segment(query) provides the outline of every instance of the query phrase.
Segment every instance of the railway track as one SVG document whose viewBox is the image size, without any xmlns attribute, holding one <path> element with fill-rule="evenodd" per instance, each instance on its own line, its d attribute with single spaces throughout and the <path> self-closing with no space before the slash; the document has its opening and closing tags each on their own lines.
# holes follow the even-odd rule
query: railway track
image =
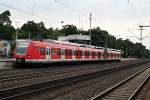
<svg viewBox="0 0 150 100">
<path fill-rule="evenodd" d="M 71 68 L 62 70 L 48 71 L 34 72 L 25 74 L 13 75 L 8 76 L 0 77 L 0 89 L 5 89 L 14 87 L 19 86 L 25 85 L 27 84 L 36 83 L 40 81 L 54 80 L 58 79 L 67 78 L 69 76 L 75 76 L 84 74 L 89 73 L 97 72 L 98 71 L 109 70 L 114 68 L 118 69 L 116 68 L 127 68 L 132 65 L 132 67 L 138 66 L 142 63 L 146 63 L 144 62 L 139 62 L 137 63 L 132 63 L 131 65 L 129 64 L 123 63 L 125 64 L 119 63 L 121 64 L 117 64 L 117 66 L 105 67 L 107 66 L 101 67 L 99 67 L 99 65 L 94 66 L 90 67 L 91 66 L 83 67 Z M 109 63 L 108 65 L 110 66 Z M 114 65 L 116 65 L 115 63 Z"/>
<path fill-rule="evenodd" d="M 59 74 L 69 72 L 73 72 L 83 70 L 90 70 L 88 69 L 92 70 L 89 68 L 96 69 L 101 65 L 95 65 L 97 66 L 93 65 L 95 66 L 89 66 L 89 65 L 85 67 L 76 67 L 78 68 L 75 67 L 71 68 L 67 68 L 62 70 L 58 69 L 50 71 L 52 70 L 50 70 L 46 71 L 48 70 L 44 71 L 34 72 L 33 71 L 31 72 L 20 74 L 20 73 L 15 75 L 13 74 L 7 75 L 3 74 L 5 75 L 0 75 L 0 82 L 11 81 L 20 79 L 21 81 L 21 79 L 30 78 L 41 76 L 50 75 L 55 74 Z M 111 66 L 113 68 L 112 66 L 114 65 L 115 67 L 118 66 L 129 66 L 125 64 L 127 63 L 117 63 L 117 66 L 116 63 L 112 63 Z M 137 63 L 131 63 L 132 65 L 141 64 L 141 62 Z M 109 69 L 109 65 L 110 64 L 106 65 Z"/>
<path fill-rule="evenodd" d="M 90 100 L 135 100 L 135 99 L 137 96 L 139 92 L 149 79 L 150 77 L 150 68 L 145 68 L 147 69 L 144 69 L 136 73 L 120 82 L 113 86 L 98 94 L 91 98 Z"/>
<path fill-rule="evenodd" d="M 89 73 L 81 75 L 73 76 L 74 77 L 69 77 L 62 79 L 55 80 L 51 81 L 42 82 L 31 84 L 20 86 L 15 87 L 11 88 L 7 88 L 7 89 L 0 90 L 0 99 L 4 100 L 9 99 L 16 98 L 18 97 L 27 95 L 38 92 L 49 89 L 52 90 L 52 89 L 56 89 L 56 88 L 65 86 L 69 84 L 74 84 L 74 83 L 82 81 L 87 79 L 96 77 L 102 75 L 111 73 L 121 70 L 128 68 L 126 67 L 118 67 L 120 68 L 115 68 L 107 70 L 92 72 L 94 73 Z M 129 66 L 128 67 L 129 69 Z"/>
<path fill-rule="evenodd" d="M 77 68 L 73 67 L 75 68 L 64 69 L 60 71 L 59 69 L 57 70 L 50 71 L 52 70 L 49 71 L 45 70 L 47 71 L 37 72 L 33 72 L 20 74 L 12 75 L 6 75 L 4 76 L 5 75 L 2 76 L 1 74 L 0 79 L 0 83 L 11 81 L 21 80 L 29 78 L 39 77 L 44 76 L 57 74 L 61 74 L 69 72 L 69 73 L 72 72 L 80 71 L 85 70 L 93 70 L 98 69 L 99 64 L 98 66 L 94 66 L 90 67 L 92 66 L 80 67 Z M 123 65 L 122 63 L 119 64 L 118 62 L 117 66 L 122 66 L 120 65 L 124 66 L 128 66 L 127 65 Z M 136 65 L 141 63 L 133 63 L 133 65 Z M 106 69 L 105 67 L 104 69 Z M 109 70 L 109 67 L 108 68 Z"/>
<path fill-rule="evenodd" d="M 104 65 L 108 66 L 113 65 L 111 66 L 116 65 L 114 66 L 119 65 L 123 64 L 121 65 L 125 64 L 123 65 L 127 64 L 131 64 L 143 62 L 144 61 L 138 60 L 136 61 L 129 61 L 119 62 L 104 64 L 105 63 L 101 64 L 102 63 L 98 64 L 90 64 L 86 65 L 88 64 L 79 65 L 81 66 L 77 65 L 78 66 L 73 65 L 63 66 L 47 66 L 49 65 L 42 67 L 36 68 L 32 67 L 34 68 L 25 68 L 21 69 L 23 68 L 19 69 L 18 68 L 16 69 L 17 68 L 11 69 L 1 69 L 0 72 L 0 78 L 6 77 L 18 74 L 21 74 L 32 73 L 34 69 L 34 73 L 37 72 L 41 72 L 45 70 L 50 70 L 55 71 L 57 69 L 58 70 L 72 68 L 79 68 L 80 70 L 80 66 L 83 67 L 89 67 L 89 65 L 92 67 L 96 67 L 95 66 L 96 65 L 97 68 L 99 65 L 99 67 L 103 67 L 103 65 Z"/>
<path fill-rule="evenodd" d="M 89 67 L 94 68 L 95 67 L 99 67 L 94 65 L 94 66 L 85 65 L 81 65 L 81 67 L 80 66 L 66 66 L 68 67 L 64 66 L 56 66 L 58 67 L 54 66 L 47 66 L 47 67 L 46 69 L 44 65 L 44 68 L 36 68 L 35 70 L 35 68 L 21 69 L 8 69 L 10 70 L 6 69 L 0 70 L 0 80 L 5 78 L 12 77 L 16 77 L 18 75 L 32 74 L 33 73 L 33 69 L 35 74 L 36 72 L 37 74 L 42 72 L 46 70 L 46 71 L 50 71 L 53 72 L 62 70 L 73 69 L 71 68 L 76 69 L 74 68 L 78 69 L 76 68 L 80 69 L 81 68 L 82 70 L 83 66 L 84 68 Z M 106 66 L 110 64 L 115 65 L 116 64 L 121 65 L 119 64 L 124 64 L 122 63 L 118 62 L 120 63 L 112 63 L 106 64 Z"/>
</svg>

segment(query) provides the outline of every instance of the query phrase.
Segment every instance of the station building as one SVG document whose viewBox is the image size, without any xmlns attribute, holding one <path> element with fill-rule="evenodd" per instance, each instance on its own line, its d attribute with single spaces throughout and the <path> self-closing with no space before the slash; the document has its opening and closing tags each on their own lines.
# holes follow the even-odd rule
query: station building
<svg viewBox="0 0 150 100">
<path fill-rule="evenodd" d="M 88 35 L 75 34 L 75 35 L 62 36 L 58 37 L 58 41 L 67 42 L 77 43 L 80 44 L 84 44 L 88 45 L 90 41 L 90 36 Z"/>
</svg>

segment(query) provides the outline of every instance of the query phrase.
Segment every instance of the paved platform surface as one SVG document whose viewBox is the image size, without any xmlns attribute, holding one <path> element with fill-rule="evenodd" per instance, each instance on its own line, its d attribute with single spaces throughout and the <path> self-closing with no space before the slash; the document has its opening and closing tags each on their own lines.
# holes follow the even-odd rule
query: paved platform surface
<svg viewBox="0 0 150 100">
<path fill-rule="evenodd" d="M 8 58 L 0 57 L 0 69 L 5 69 L 14 68 L 12 67 L 13 63 L 14 61 L 15 63 L 15 59 L 13 58 Z M 128 61 L 131 60 L 129 61 L 136 60 L 138 59 L 134 58 L 122 58 L 121 61 Z"/>
<path fill-rule="evenodd" d="M 135 60 L 139 60 L 136 58 L 121 58 L 121 61 L 126 61 Z"/>
<path fill-rule="evenodd" d="M 14 62 L 16 60 L 13 58 L 0 58 L 0 62 Z M 125 61 L 134 60 L 139 60 L 136 58 L 122 58 L 121 61 Z"/>
<path fill-rule="evenodd" d="M 4 58 L 0 57 L 0 62 L 14 62 L 16 60 L 13 58 Z"/>
<path fill-rule="evenodd" d="M 13 58 L 8 58 L 0 57 L 0 69 L 10 69 L 14 67 L 12 67 L 13 63 L 14 61 L 15 63 L 15 59 Z"/>
</svg>

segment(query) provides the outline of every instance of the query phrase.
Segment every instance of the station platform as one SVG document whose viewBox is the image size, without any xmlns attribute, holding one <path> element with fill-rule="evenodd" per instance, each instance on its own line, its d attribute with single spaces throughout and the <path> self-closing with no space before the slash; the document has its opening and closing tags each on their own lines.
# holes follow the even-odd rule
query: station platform
<svg viewBox="0 0 150 100">
<path fill-rule="evenodd" d="M 0 57 L 0 62 L 14 62 L 16 60 L 14 58 L 10 58 Z"/>
<path fill-rule="evenodd" d="M 137 58 L 121 58 L 121 61 L 127 61 L 138 60 Z"/>
</svg>

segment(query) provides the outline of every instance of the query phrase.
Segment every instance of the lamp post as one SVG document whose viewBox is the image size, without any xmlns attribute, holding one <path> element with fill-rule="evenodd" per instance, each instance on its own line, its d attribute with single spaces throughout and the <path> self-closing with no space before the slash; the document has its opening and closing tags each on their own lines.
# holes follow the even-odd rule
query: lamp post
<svg viewBox="0 0 150 100">
<path fill-rule="evenodd" d="M 90 24 L 90 43 L 89 43 L 91 46 L 91 25 L 92 15 L 90 11 L 90 18 L 89 16 Z"/>
<path fill-rule="evenodd" d="M 17 26 L 16 35 L 16 41 L 17 43 L 18 35 L 18 24 L 21 23 L 17 21 L 15 22 Z"/>
<path fill-rule="evenodd" d="M 150 25 L 139 25 L 140 30 L 139 28 L 140 31 L 140 41 L 142 46 L 142 41 L 144 38 L 142 36 L 142 31 L 144 30 L 143 27 L 150 27 Z M 144 54 L 145 54 L 143 46 L 142 47 L 142 51 L 141 49 L 142 53 L 141 58 L 144 59 Z"/>
</svg>

